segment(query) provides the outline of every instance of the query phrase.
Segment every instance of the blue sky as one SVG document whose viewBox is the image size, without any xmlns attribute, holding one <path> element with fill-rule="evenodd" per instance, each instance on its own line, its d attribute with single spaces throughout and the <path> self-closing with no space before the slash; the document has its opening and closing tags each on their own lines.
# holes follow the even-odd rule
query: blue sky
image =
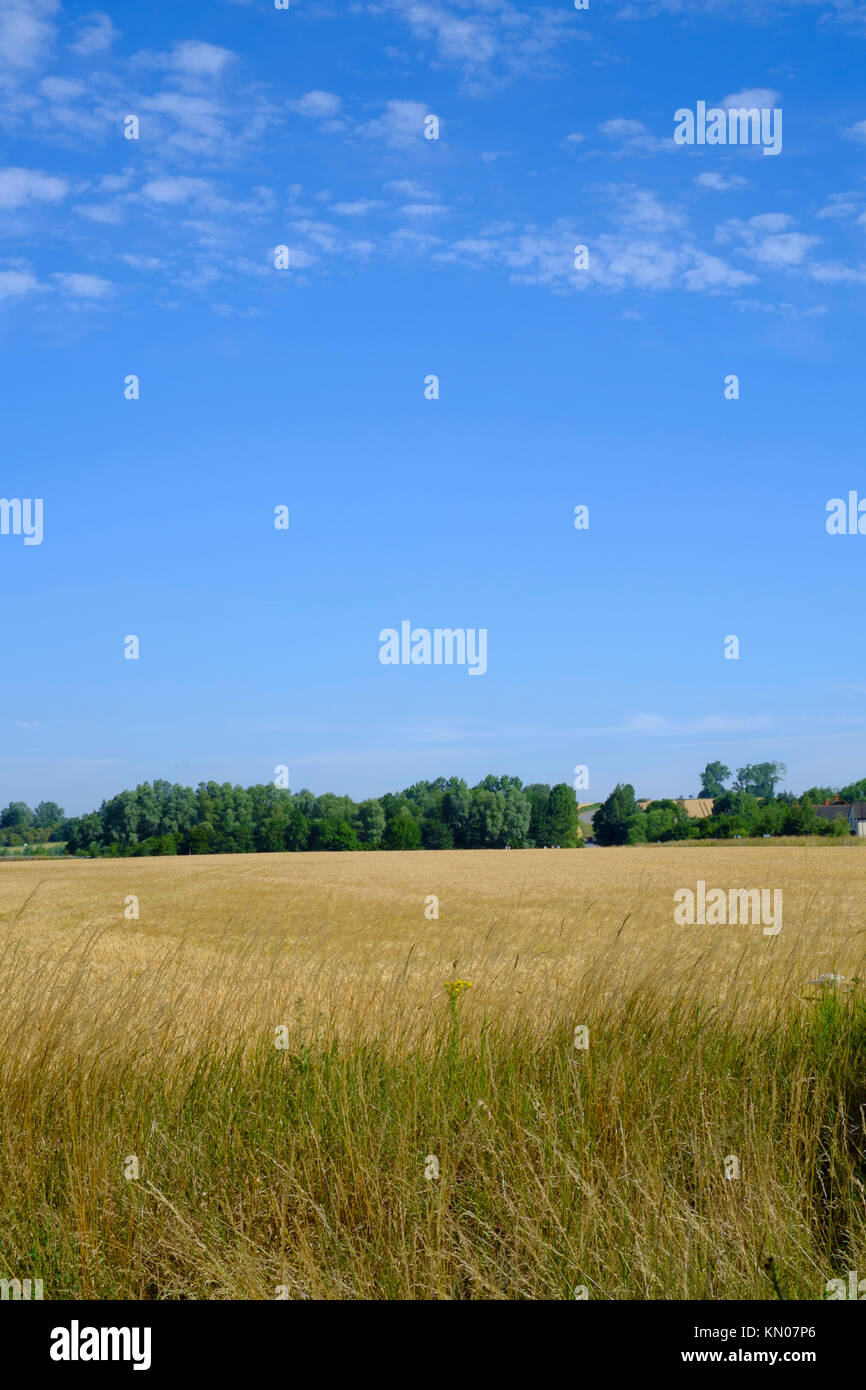
<svg viewBox="0 0 866 1390">
<path fill-rule="evenodd" d="M 592 799 L 628 779 L 642 796 L 693 794 L 705 762 L 786 761 L 790 788 L 866 775 L 866 671 L 859 632 L 865 537 L 827 535 L 826 502 L 866 488 L 862 435 L 862 320 L 866 282 L 866 5 L 849 0 L 778 4 L 592 0 L 590 10 L 496 0 L 380 0 L 376 4 L 240 3 L 62 6 L 54 0 L 0 0 L 0 384 L 4 433 L 0 496 L 44 499 L 43 544 L 0 535 L 3 636 L 0 700 L 0 800 L 54 798 L 75 813 L 140 780 L 265 782 L 287 763 L 292 786 L 372 796 L 427 776 L 508 771 L 529 780 L 570 781 L 576 764 L 588 765 Z M 674 145 L 674 111 L 730 100 L 783 110 L 783 150 Z M 460 667 L 382 666 L 378 633 L 407 619 L 418 627 L 486 628 L 489 669 L 476 680 Z M 574 270 L 576 243 L 590 247 L 590 269 Z M 126 635 L 140 637 L 140 660 L 123 659 Z M 590 507 L 589 530 L 574 530 L 575 505 Z M 290 247 L 290 270 L 274 269 L 275 246 Z M 438 115 L 440 139 L 424 139 L 424 117 Z M 740 399 L 724 399 L 726 375 L 740 377 Z M 124 379 L 140 377 L 140 400 L 124 399 Z M 739 636 L 740 660 L 724 660 L 727 635 Z M 277 505 L 290 507 L 289 531 L 273 527 Z M 440 377 L 440 399 L 424 399 L 427 375 Z M 139 116 L 139 140 L 123 138 L 127 115 Z"/>
</svg>

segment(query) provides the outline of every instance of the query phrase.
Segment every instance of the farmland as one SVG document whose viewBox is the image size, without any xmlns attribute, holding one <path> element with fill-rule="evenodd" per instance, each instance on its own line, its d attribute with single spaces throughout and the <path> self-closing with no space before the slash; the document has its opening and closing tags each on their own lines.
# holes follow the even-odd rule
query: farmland
<svg viewBox="0 0 866 1390">
<path fill-rule="evenodd" d="M 0 1119 L 0 1275 L 43 1278 L 46 1298 L 573 1298 L 577 1288 L 590 1298 L 821 1298 L 825 1280 L 865 1260 L 863 1101 L 866 1097 L 866 1010 L 860 990 L 866 929 L 866 857 L 855 844 L 655 845 L 649 848 L 369 854 L 275 854 L 14 862 L 0 866 L 3 1113 Z M 756 926 L 675 926 L 672 895 L 696 882 L 784 890 L 783 930 L 770 939 Z M 588 1046 L 575 1048 L 575 1027 L 586 1027 Z"/>
</svg>

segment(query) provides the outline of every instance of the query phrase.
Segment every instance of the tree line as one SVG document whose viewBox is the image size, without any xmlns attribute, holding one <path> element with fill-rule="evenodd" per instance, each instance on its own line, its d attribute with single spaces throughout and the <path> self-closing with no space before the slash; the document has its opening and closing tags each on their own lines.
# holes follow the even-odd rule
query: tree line
<svg viewBox="0 0 866 1390">
<path fill-rule="evenodd" d="M 307 789 L 295 792 L 268 783 L 247 788 L 230 784 L 202 783 L 195 789 L 159 779 L 119 793 L 88 814 L 68 819 L 56 803 L 42 803 L 33 811 L 22 802 L 11 803 L 0 814 L 0 843 L 11 845 L 65 842 L 66 852 L 80 857 L 302 851 L 399 850 L 467 848 L 578 847 L 578 809 L 573 789 L 567 783 L 524 785 L 518 777 L 488 775 L 473 788 L 459 777 L 418 782 L 402 791 L 360 801 L 329 793 L 317 797 Z"/>
<path fill-rule="evenodd" d="M 0 844 L 50 852 L 53 845 L 75 856 L 107 856 L 310 851 L 581 847 L 575 791 L 566 783 L 524 785 L 518 777 L 489 775 L 472 788 L 461 777 L 417 782 L 405 790 L 356 802 L 349 797 L 283 789 L 269 783 L 246 788 L 228 783 L 202 782 L 195 789 L 159 779 L 119 793 L 89 814 L 69 818 L 55 801 L 42 801 L 33 810 L 23 801 L 10 802 L 0 813 Z M 814 808 L 836 798 L 846 801 L 866 799 L 866 778 L 843 787 L 811 787 L 798 796 L 775 790 L 787 772 L 782 762 L 751 763 L 733 772 L 717 760 L 702 771 L 699 796 L 715 800 L 710 817 L 690 819 L 684 808 L 668 798 L 639 805 L 632 784 L 618 784 L 595 813 L 592 835 L 601 846 L 677 840 L 813 834 L 843 836 L 848 833 L 847 819 L 817 818 Z"/>
<path fill-rule="evenodd" d="M 815 807 L 837 799 L 845 802 L 866 799 L 866 777 L 840 788 L 814 786 L 799 795 L 774 790 L 786 774 L 785 765 L 779 762 L 749 764 L 734 773 L 719 761 L 708 763 L 701 776 L 700 798 L 713 798 L 712 815 L 701 819 L 691 818 L 678 802 L 664 798 L 639 806 L 632 784 L 618 784 L 593 816 L 593 835 L 600 845 L 636 844 L 688 839 L 726 839 L 809 834 L 842 837 L 850 833 L 847 818 L 817 817 Z"/>
</svg>

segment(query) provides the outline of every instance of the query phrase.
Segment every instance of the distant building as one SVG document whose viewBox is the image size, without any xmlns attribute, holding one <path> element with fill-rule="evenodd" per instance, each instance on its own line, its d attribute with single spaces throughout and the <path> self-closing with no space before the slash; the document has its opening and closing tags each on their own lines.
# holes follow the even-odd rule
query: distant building
<svg viewBox="0 0 866 1390">
<path fill-rule="evenodd" d="M 849 812 L 849 825 L 852 833 L 862 837 L 866 835 L 866 801 L 855 801 L 850 805 Z"/>
<path fill-rule="evenodd" d="M 832 803 L 828 802 L 823 805 L 814 807 L 814 812 L 817 818 L 824 820 L 833 821 L 844 817 L 850 820 L 851 807 L 848 803 L 842 802 L 838 802 Z M 864 803 L 856 803 L 861 806 Z"/>
</svg>

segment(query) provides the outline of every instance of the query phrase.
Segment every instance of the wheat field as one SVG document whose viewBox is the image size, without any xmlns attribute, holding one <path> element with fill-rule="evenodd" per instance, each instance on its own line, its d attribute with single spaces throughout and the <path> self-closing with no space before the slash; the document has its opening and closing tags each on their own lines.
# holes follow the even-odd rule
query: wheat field
<svg viewBox="0 0 866 1390">
<path fill-rule="evenodd" d="M 760 846 L 691 844 L 604 850 L 250 855 L 7 863 L 0 866 L 0 1085 L 0 1277 L 42 1278 L 45 1298 L 306 1299 L 821 1299 L 827 1279 L 866 1264 L 866 1005 L 861 985 L 866 934 L 866 857 L 858 844 L 769 843 Z M 755 926 L 676 926 L 672 894 L 701 878 L 710 886 L 783 889 L 783 930 L 772 938 Z"/>
</svg>

